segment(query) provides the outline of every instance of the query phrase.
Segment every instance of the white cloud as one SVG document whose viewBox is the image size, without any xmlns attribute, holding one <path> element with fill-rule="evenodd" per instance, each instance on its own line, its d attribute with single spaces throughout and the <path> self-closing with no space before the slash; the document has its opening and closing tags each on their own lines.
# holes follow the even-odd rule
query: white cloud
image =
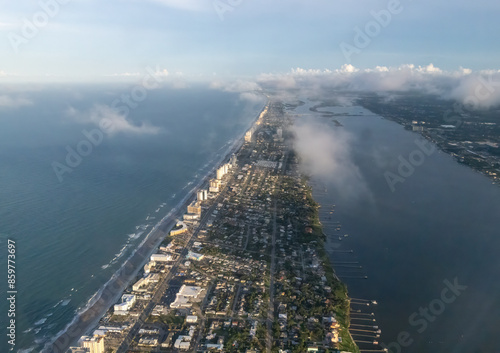
<svg viewBox="0 0 500 353">
<path fill-rule="evenodd" d="M 341 73 L 353 73 L 359 71 L 359 70 L 352 65 L 350 64 L 343 64 L 340 70 L 336 70 L 336 72 Z"/>
<path fill-rule="evenodd" d="M 463 75 L 468 75 L 472 73 L 472 70 L 467 68 L 460 67 L 458 74 Z"/>
<path fill-rule="evenodd" d="M 368 187 L 358 167 L 354 164 L 351 154 L 351 145 L 353 137 L 343 130 L 338 129 L 334 129 L 324 123 L 319 122 L 315 120 L 303 120 L 293 125 L 293 132 L 295 136 L 294 147 L 301 159 L 301 167 L 306 175 L 312 175 L 321 179 L 332 181 L 343 197 L 356 199 L 362 197 L 368 199 L 372 197 Z"/>
<path fill-rule="evenodd" d="M 0 95 L 0 107 L 16 108 L 19 107 L 24 106 L 31 105 L 34 103 L 28 99 L 21 97 L 13 97 L 5 95 Z"/>
<path fill-rule="evenodd" d="M 239 95 L 240 100 L 241 100 L 250 101 L 248 102 L 257 103 L 263 102 L 265 101 L 265 97 L 261 94 L 259 94 L 255 92 L 244 92 Z"/>
<path fill-rule="evenodd" d="M 140 125 L 136 125 L 127 120 L 125 116 L 118 113 L 117 111 L 106 105 L 96 105 L 88 112 L 82 113 L 71 107 L 67 112 L 68 116 L 81 123 L 90 123 L 94 124 L 105 132 L 111 135 L 118 133 L 141 134 L 157 134 L 161 132 L 161 128 L 153 126 L 146 122 L 142 122 Z"/>
<path fill-rule="evenodd" d="M 440 69 L 436 67 L 431 63 L 430 64 L 424 67 L 420 67 L 420 65 L 417 70 L 418 72 L 429 73 L 440 73 L 444 72 Z"/>
<path fill-rule="evenodd" d="M 135 78 L 146 77 L 151 75 L 158 78 L 165 78 L 170 75 L 169 71 L 166 69 L 161 69 L 157 66 L 154 70 L 154 72 L 152 68 L 151 70 L 145 73 L 133 72 L 125 72 L 119 73 L 107 74 L 104 76 L 110 77 L 127 78 L 132 77 L 130 78 Z M 179 72 L 175 74 L 182 77 L 182 73 Z"/>
<path fill-rule="evenodd" d="M 459 79 L 458 83 L 445 97 L 457 100 L 469 108 L 488 108 L 500 105 L 500 71 L 483 71 L 476 73 L 466 73 Z"/>
<path fill-rule="evenodd" d="M 258 83 L 254 81 L 243 80 L 229 81 L 215 80 L 210 83 L 209 87 L 212 89 L 221 90 L 227 92 L 240 93 L 239 97 L 241 101 L 242 100 L 248 101 L 254 103 L 258 103 L 264 101 L 264 96 L 260 93 L 262 89 Z"/>
<path fill-rule="evenodd" d="M 124 73 L 117 73 L 105 75 L 105 76 L 116 77 L 139 77 L 140 75 L 141 74 L 137 72 L 133 73 L 126 72 Z"/>
<path fill-rule="evenodd" d="M 169 71 L 166 69 L 159 69 L 157 66 L 155 73 L 154 71 L 154 76 L 161 77 L 166 77 L 170 75 Z M 182 72 L 178 72 L 175 74 L 181 76 L 183 75 Z"/>
<path fill-rule="evenodd" d="M 262 89 L 257 82 L 244 80 L 228 81 L 215 80 L 210 83 L 210 88 L 215 89 L 222 90 L 228 92 L 240 92 L 255 91 L 259 91 Z"/>
<path fill-rule="evenodd" d="M 277 90 L 300 89 L 310 95 L 322 92 L 326 88 L 339 90 L 360 91 L 384 93 L 418 90 L 430 94 L 434 94 L 446 99 L 454 99 L 465 105 L 472 100 L 475 108 L 489 108 L 500 104 L 500 71 L 490 70 L 475 72 L 469 69 L 461 68 L 457 71 L 445 71 L 431 64 L 424 66 L 416 66 L 412 64 L 407 64 L 396 67 L 378 66 L 373 69 L 359 69 L 351 65 L 343 65 L 340 69 L 332 70 L 316 70 L 296 68 L 285 74 L 262 74 L 256 80 L 266 90 Z"/>
</svg>

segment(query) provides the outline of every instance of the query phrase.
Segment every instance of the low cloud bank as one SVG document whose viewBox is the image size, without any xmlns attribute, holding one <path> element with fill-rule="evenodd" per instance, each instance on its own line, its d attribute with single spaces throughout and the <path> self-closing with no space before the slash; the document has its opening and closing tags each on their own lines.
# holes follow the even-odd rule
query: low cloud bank
<svg viewBox="0 0 500 353">
<path fill-rule="evenodd" d="M 32 105 L 34 103 L 30 100 L 22 97 L 15 97 L 8 95 L 0 95 L 0 107 L 11 108 L 16 108 L 24 106 Z"/>
<path fill-rule="evenodd" d="M 378 66 L 373 69 L 359 69 L 351 65 L 345 65 L 336 70 L 317 70 L 297 68 L 286 74 L 263 74 L 258 77 L 257 82 L 263 88 L 269 90 L 298 90 L 305 91 L 309 94 L 321 94 L 325 89 L 329 89 L 359 92 L 376 92 L 382 94 L 393 92 L 400 92 L 417 91 L 438 96 L 444 99 L 451 99 L 468 106 L 472 109 L 485 109 L 500 106 L 500 70 L 485 70 L 475 72 L 469 69 L 461 68 L 456 71 L 445 71 L 431 64 L 422 67 L 409 64 L 393 67 Z"/>
<path fill-rule="evenodd" d="M 110 135 L 113 135 L 119 133 L 125 133 L 139 135 L 146 135 L 157 134 L 161 132 L 161 128 L 153 126 L 146 122 L 143 122 L 138 125 L 134 124 L 123 115 L 118 112 L 114 109 L 106 105 L 95 105 L 93 108 L 85 112 L 81 112 L 71 107 L 67 112 L 68 116 L 78 122 L 83 123 L 91 123 L 104 130 Z"/>
<path fill-rule="evenodd" d="M 294 146 L 300 157 L 301 161 L 300 165 L 304 173 L 324 180 L 333 182 L 344 198 L 358 199 L 362 196 L 364 198 L 371 198 L 371 193 L 359 169 L 353 162 L 351 152 L 351 145 L 353 137 L 342 129 L 334 129 L 324 123 L 311 119 L 299 121 L 292 127 L 292 131 L 295 135 Z"/>
</svg>

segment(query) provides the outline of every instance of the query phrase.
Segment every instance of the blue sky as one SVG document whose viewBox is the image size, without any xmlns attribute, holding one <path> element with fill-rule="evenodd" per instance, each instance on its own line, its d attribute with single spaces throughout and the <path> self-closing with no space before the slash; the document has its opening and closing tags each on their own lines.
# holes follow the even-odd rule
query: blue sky
<svg viewBox="0 0 500 353">
<path fill-rule="evenodd" d="M 372 68 L 378 66 L 396 66 L 404 64 L 427 65 L 431 63 L 445 70 L 454 70 L 464 66 L 473 70 L 498 69 L 500 45 L 500 3 L 496 1 L 477 0 L 473 2 L 462 0 L 409 1 L 317 0 L 300 1 L 294 0 L 69 0 L 14 1 L 0 0 L 0 81 L 97 81 L 116 80 L 144 73 L 147 67 L 158 67 L 168 72 L 192 79 L 211 80 L 215 77 L 232 79 L 254 77 L 262 73 L 284 73 L 298 67 L 308 69 L 335 69 L 349 63 L 359 68 Z M 363 48 L 355 45 L 356 27 L 366 35 L 371 22 L 373 34 Z M 387 13 L 391 8 L 396 9 L 384 25 L 374 25 L 374 13 Z M 342 43 L 357 50 L 347 58 L 340 47 Z M 26 33 L 26 28 L 34 25 L 34 33 Z M 44 10 L 42 4 L 51 4 L 51 10 Z"/>
</svg>

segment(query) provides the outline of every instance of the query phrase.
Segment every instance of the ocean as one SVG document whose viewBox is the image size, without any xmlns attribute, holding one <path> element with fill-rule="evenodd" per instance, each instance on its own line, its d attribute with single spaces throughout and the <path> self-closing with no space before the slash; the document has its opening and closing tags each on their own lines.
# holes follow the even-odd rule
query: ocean
<svg viewBox="0 0 500 353">
<path fill-rule="evenodd" d="M 54 85 L 10 88 L 7 92 L 22 98 L 19 106 L 0 106 L 0 222 L 1 262 L 7 276 L 7 238 L 16 242 L 16 343 L 14 351 L 36 352 L 66 326 L 121 265 L 152 227 L 185 197 L 191 189 L 246 130 L 266 103 L 265 97 L 254 94 L 241 94 L 199 86 L 184 88 L 165 88 L 147 91 L 146 97 L 123 103 L 123 95 L 130 95 L 135 86 L 103 85 Z M 8 301 L 2 300 L 0 304 L 2 328 L 8 326 Z M 0 343 L 0 351 L 5 352 L 11 348 L 4 336 Z M 112 105 L 121 109 L 121 115 L 110 109 Z"/>
<path fill-rule="evenodd" d="M 306 104 L 293 110 L 301 136 L 314 135 L 317 141 L 324 137 L 323 150 L 314 147 L 314 140 L 307 141 L 315 152 L 316 161 L 305 159 L 305 168 L 312 176 L 313 196 L 321 205 L 320 216 L 327 238 L 326 247 L 336 272 L 345 283 L 352 298 L 377 301 L 377 305 L 351 305 L 354 311 L 361 310 L 363 314 L 353 314 L 357 325 L 377 326 L 383 331 L 378 341 L 391 352 L 444 352 L 448 353 L 477 352 L 499 352 L 497 338 L 500 321 L 500 284 L 496 278 L 500 269 L 500 217 L 500 188 L 492 183 L 490 179 L 459 163 L 416 134 L 359 106 L 324 107 L 318 110 L 336 113 L 335 117 L 322 117 L 320 113 L 312 113 L 308 108 L 318 103 L 303 98 Z M 333 156 L 334 163 L 328 166 L 325 158 L 320 155 Z M 371 344 L 363 344 L 363 349 L 377 349 Z M 362 336 L 356 336 L 362 340 L 371 341 Z M 303 147 L 307 158 L 308 149 Z"/>
</svg>

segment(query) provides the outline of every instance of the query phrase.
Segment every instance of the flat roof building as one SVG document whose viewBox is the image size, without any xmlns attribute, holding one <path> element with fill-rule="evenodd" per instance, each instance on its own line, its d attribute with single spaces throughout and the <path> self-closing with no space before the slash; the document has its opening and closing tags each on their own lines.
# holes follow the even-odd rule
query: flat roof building
<svg viewBox="0 0 500 353">
<path fill-rule="evenodd" d="M 204 290 L 200 287 L 182 285 L 179 291 L 176 295 L 176 298 L 174 302 L 170 304 L 170 307 L 173 308 L 190 307 L 192 305 L 192 301 L 197 301 L 199 294 Z"/>
<path fill-rule="evenodd" d="M 194 315 L 188 315 L 186 318 L 186 323 L 196 323 L 198 321 L 198 317 Z"/>
<path fill-rule="evenodd" d="M 152 254 L 150 258 L 150 261 L 155 262 L 165 262 L 172 261 L 173 259 L 171 255 L 167 254 Z"/>
<path fill-rule="evenodd" d="M 136 296 L 131 294 L 123 294 L 121 299 L 121 303 L 117 304 L 114 305 L 114 314 L 117 315 L 127 315 L 129 310 L 132 308 L 136 301 Z"/>
</svg>

